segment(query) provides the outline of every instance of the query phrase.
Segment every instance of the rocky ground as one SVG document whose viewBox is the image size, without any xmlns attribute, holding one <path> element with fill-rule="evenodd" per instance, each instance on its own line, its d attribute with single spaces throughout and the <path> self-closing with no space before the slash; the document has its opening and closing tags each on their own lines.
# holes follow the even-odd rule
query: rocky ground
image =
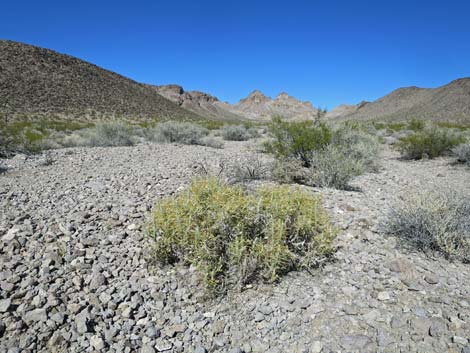
<svg viewBox="0 0 470 353">
<path fill-rule="evenodd" d="M 396 239 L 382 234 L 379 226 L 381 218 L 396 198 L 418 188 L 448 185 L 470 193 L 470 171 L 445 159 L 415 162 L 399 161 L 393 152 L 384 151 L 382 172 L 358 177 L 353 184 L 362 191 L 311 190 L 323 194 L 325 206 L 342 230 L 337 240 L 338 249 L 334 261 L 313 273 L 302 272 L 292 273 L 275 285 L 258 285 L 241 292 L 231 292 L 217 299 L 205 299 L 193 269 L 181 267 L 160 268 L 149 262 L 148 253 L 149 244 L 143 231 L 150 209 L 159 198 L 175 193 L 186 185 L 204 161 L 232 160 L 253 154 L 250 143 L 232 142 L 220 150 L 200 146 L 150 145 L 116 148 L 67 149 L 52 151 L 48 162 L 41 156 L 25 158 L 21 155 L 4 162 L 10 166 L 9 172 L 0 176 L 0 352 L 247 352 L 443 352 L 470 353 L 470 266 L 423 255 L 400 247 Z"/>
</svg>

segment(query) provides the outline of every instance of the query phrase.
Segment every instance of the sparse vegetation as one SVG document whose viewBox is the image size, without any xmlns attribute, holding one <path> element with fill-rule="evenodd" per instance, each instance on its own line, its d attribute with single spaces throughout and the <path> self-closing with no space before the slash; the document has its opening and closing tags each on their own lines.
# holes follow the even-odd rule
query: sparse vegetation
<svg viewBox="0 0 470 353">
<path fill-rule="evenodd" d="M 396 145 L 403 158 L 408 159 L 412 159 L 433 158 L 450 153 L 453 148 L 465 141 L 465 138 L 461 135 L 447 129 L 430 129 L 432 128 L 422 130 L 401 138 Z"/>
<path fill-rule="evenodd" d="M 330 143 L 332 138 L 332 130 L 324 123 L 315 124 L 311 121 L 287 122 L 276 116 L 268 128 L 273 139 L 265 143 L 266 152 L 274 154 L 277 159 L 285 159 L 294 158 L 301 161 L 304 167 L 310 167 L 313 152 L 320 150 Z"/>
<path fill-rule="evenodd" d="M 352 125 L 348 123 L 334 130 L 323 124 L 314 124 L 310 122 L 287 122 L 278 120 L 273 122 L 273 132 L 274 140 L 267 143 L 267 150 L 275 155 L 277 161 L 274 166 L 273 175 L 279 182 L 290 182 L 295 181 L 322 187 L 333 187 L 341 189 L 348 189 L 350 179 L 365 172 L 374 172 L 378 170 L 378 158 L 379 146 L 377 138 L 367 133 L 365 128 L 361 125 Z M 294 160 L 301 161 L 301 166 L 295 166 Z"/>
<path fill-rule="evenodd" d="M 360 160 L 352 158 L 350 158 L 340 146 L 332 145 L 328 145 L 326 148 L 314 154 L 311 168 L 309 169 L 308 184 L 320 187 L 330 187 L 340 189 L 350 189 L 349 183 L 352 178 L 363 173 L 364 167 Z"/>
<path fill-rule="evenodd" d="M 162 143 L 177 143 L 193 145 L 201 145 L 202 143 L 201 139 L 209 134 L 209 130 L 197 124 L 186 122 L 167 121 L 157 125 L 154 129 L 150 130 L 149 139 L 155 142 Z"/>
<path fill-rule="evenodd" d="M 259 180 L 268 178 L 271 168 L 271 164 L 263 161 L 259 157 L 255 156 L 249 156 L 247 158 L 233 162 L 229 165 L 227 173 L 228 177 L 231 182 L 241 182 L 251 180 Z"/>
<path fill-rule="evenodd" d="M 411 197 L 407 200 L 397 205 L 391 210 L 385 223 L 385 231 L 402 239 L 408 244 L 423 251 L 438 251 L 448 258 L 454 258 L 466 262 L 470 262 L 470 199 L 454 191 L 447 190 L 433 191 L 427 190 Z"/>
<path fill-rule="evenodd" d="M 247 127 L 243 125 L 226 125 L 221 129 L 221 134 L 225 140 L 232 141 L 245 141 L 258 136 L 258 132 L 256 128 L 252 127 Z"/>
<path fill-rule="evenodd" d="M 332 241 L 336 233 L 318 197 L 288 186 L 259 188 L 254 194 L 249 194 L 240 187 L 227 185 L 216 179 L 203 179 L 194 182 L 188 189 L 175 198 L 171 198 L 158 203 L 152 218 L 149 234 L 155 241 L 154 251 L 155 259 L 165 264 L 171 264 L 179 261 L 196 266 L 209 289 L 220 289 L 226 286 L 242 285 L 258 280 L 273 282 L 291 270 L 318 265 L 333 252 Z"/>
<path fill-rule="evenodd" d="M 456 156 L 458 162 L 466 164 L 466 165 L 470 166 L 470 142 L 466 142 L 468 143 L 461 144 L 456 147 L 452 150 L 453 155 Z"/>
<path fill-rule="evenodd" d="M 223 148 L 224 144 L 221 140 L 212 136 L 204 136 L 206 137 L 202 137 L 199 141 L 199 145 L 205 146 L 213 148 L 219 149 Z"/>
</svg>

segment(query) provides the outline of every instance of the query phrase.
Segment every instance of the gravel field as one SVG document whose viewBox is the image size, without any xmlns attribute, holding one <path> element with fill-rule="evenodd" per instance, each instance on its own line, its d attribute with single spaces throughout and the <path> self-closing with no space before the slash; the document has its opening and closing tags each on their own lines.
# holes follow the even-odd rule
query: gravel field
<svg viewBox="0 0 470 353">
<path fill-rule="evenodd" d="M 193 269 L 181 266 L 160 268 L 149 260 L 149 242 L 144 236 L 145 223 L 155 202 L 184 188 L 198 171 L 201 162 L 217 165 L 218 161 L 242 159 L 255 153 L 255 142 L 226 142 L 223 150 L 197 146 L 143 144 L 131 147 L 62 149 L 49 152 L 53 164 L 45 163 L 45 156 L 20 156 L 0 162 L 9 166 L 8 172 L 0 176 L 0 352 L 195 352 L 273 352 L 375 352 L 470 353 L 470 276 L 469 265 L 429 256 L 402 248 L 394 237 L 384 235 L 379 226 L 382 218 L 394 201 L 415 189 L 448 186 L 470 195 L 470 169 L 452 164 L 450 159 L 405 162 L 398 159 L 396 153 L 385 148 L 381 172 L 357 177 L 353 183 L 360 191 L 305 188 L 323 195 L 325 207 L 341 230 L 336 242 L 337 250 L 334 260 L 311 274 L 305 271 L 291 273 L 275 285 L 259 284 L 240 292 L 231 292 L 216 299 L 207 299 Z"/>
</svg>

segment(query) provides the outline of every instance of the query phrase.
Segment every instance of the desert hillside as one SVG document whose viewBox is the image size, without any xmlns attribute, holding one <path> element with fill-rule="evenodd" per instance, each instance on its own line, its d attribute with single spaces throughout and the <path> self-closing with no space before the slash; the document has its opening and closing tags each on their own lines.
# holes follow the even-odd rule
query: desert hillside
<svg viewBox="0 0 470 353">
<path fill-rule="evenodd" d="M 148 87 L 117 74 L 71 56 L 58 53 L 54 51 L 34 46 L 11 41 L 1 40 L 0 45 L 0 112 L 5 112 L 12 116 L 55 114 L 61 117 L 115 117 L 138 118 L 188 119 L 199 118 L 197 114 L 184 109 L 160 95 Z"/>
<path fill-rule="evenodd" d="M 470 122 L 470 78 L 462 78 L 453 81 L 446 85 L 436 88 L 422 88 L 414 87 L 400 88 L 381 98 L 373 102 L 362 102 L 355 106 L 340 106 L 328 113 L 327 117 L 333 118 L 346 119 L 369 120 L 373 119 L 378 120 L 405 120 L 413 118 L 436 121 L 445 121 Z"/>
</svg>

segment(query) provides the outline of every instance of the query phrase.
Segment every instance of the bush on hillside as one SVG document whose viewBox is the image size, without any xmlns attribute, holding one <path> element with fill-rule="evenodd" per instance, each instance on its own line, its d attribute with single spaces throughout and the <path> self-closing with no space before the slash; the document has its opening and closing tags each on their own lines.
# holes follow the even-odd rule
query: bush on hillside
<svg viewBox="0 0 470 353">
<path fill-rule="evenodd" d="M 269 130 L 272 140 L 265 143 L 266 152 L 274 154 L 277 159 L 289 159 L 294 158 L 300 160 L 304 167 L 310 167 L 313 152 L 320 150 L 327 146 L 331 142 L 332 136 L 332 131 L 327 125 L 322 123 L 316 124 L 312 121 L 307 121 L 291 122 L 285 121 L 278 117 L 272 119 Z"/>
<path fill-rule="evenodd" d="M 291 187 L 262 187 L 253 194 L 249 194 L 240 187 L 226 185 L 216 178 L 194 181 L 189 188 L 176 197 L 163 200 L 156 205 L 148 235 L 154 239 L 154 253 L 155 259 L 165 264 L 171 264 L 180 261 L 189 265 L 195 265 L 208 288 L 215 289 L 236 285 L 241 286 L 256 280 L 275 281 L 287 272 L 304 267 L 311 267 L 320 263 L 333 252 L 332 242 L 336 233 L 318 197 Z"/>
<path fill-rule="evenodd" d="M 453 155 L 456 157 L 458 162 L 466 164 L 466 165 L 470 166 L 470 144 L 468 141 L 467 143 L 461 144 L 456 147 L 452 150 Z"/>
<path fill-rule="evenodd" d="M 414 195 L 407 200 L 396 205 L 389 213 L 384 225 L 387 233 L 392 234 L 404 240 L 406 244 L 410 245 L 424 251 L 438 251 L 448 258 L 454 258 L 470 263 L 470 198 L 461 195 L 456 192 L 447 190 L 439 190 L 437 191 L 427 191 Z"/>
<path fill-rule="evenodd" d="M 458 134 L 447 129 L 436 129 L 427 129 L 416 132 L 408 136 L 402 137 L 396 145 L 403 158 L 408 159 L 436 158 L 436 157 L 445 155 L 450 153 L 453 148 L 465 141 L 464 137 L 460 134 Z"/>
<path fill-rule="evenodd" d="M 245 141 L 258 136 L 258 132 L 256 128 L 252 127 L 248 128 L 243 125 L 227 125 L 222 128 L 221 133 L 222 137 L 226 140 L 231 141 Z"/>
</svg>

